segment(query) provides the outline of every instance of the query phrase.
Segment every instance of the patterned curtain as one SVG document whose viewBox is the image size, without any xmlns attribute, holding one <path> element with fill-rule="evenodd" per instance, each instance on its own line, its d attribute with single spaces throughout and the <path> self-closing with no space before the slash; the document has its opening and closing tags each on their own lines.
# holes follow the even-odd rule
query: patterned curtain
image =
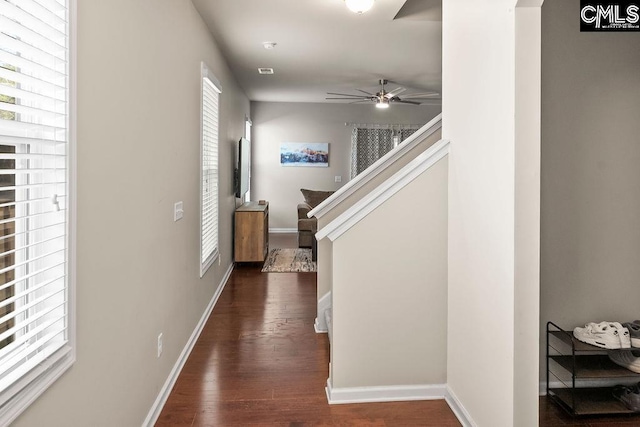
<svg viewBox="0 0 640 427">
<path fill-rule="evenodd" d="M 395 147 L 394 136 L 398 137 L 401 143 L 418 129 L 414 128 L 395 129 L 389 128 L 370 128 L 354 127 L 352 131 L 351 170 L 349 175 L 353 178 L 366 169 Z"/>
<path fill-rule="evenodd" d="M 408 128 L 406 129 L 402 129 L 399 131 L 400 137 L 400 142 L 404 141 L 406 139 L 418 130 L 414 128 Z"/>
</svg>

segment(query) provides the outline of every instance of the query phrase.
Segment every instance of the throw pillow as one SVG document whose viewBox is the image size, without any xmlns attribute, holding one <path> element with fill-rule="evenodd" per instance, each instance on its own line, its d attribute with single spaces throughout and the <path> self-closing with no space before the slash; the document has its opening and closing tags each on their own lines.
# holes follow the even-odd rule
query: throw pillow
<svg viewBox="0 0 640 427">
<path fill-rule="evenodd" d="M 304 189 L 300 190 L 303 195 L 305 202 L 314 208 L 334 193 L 334 191 L 320 191 Z"/>
</svg>

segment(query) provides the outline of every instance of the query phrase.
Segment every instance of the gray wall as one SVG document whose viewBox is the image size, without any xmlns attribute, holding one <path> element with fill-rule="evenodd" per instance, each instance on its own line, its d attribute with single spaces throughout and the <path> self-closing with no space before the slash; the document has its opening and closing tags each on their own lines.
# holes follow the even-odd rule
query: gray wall
<svg viewBox="0 0 640 427">
<path fill-rule="evenodd" d="M 573 328 L 587 322 L 607 320 L 628 321 L 640 318 L 640 142 L 638 123 L 640 116 L 640 40 L 637 33 L 579 33 L 579 0 L 545 1 L 543 9 L 542 46 L 542 163 L 541 196 L 541 355 L 544 351 L 545 324 L 549 319 L 566 328 Z M 541 378 L 544 378 L 544 358 L 541 358 Z"/>
<path fill-rule="evenodd" d="M 296 207 L 303 199 L 299 188 L 322 190 L 335 190 L 349 180 L 351 127 L 345 126 L 345 122 L 356 123 L 400 124 L 425 124 L 440 112 L 440 106 L 416 106 L 392 105 L 388 110 L 380 110 L 371 105 L 326 104 L 320 103 L 285 103 L 251 102 L 251 114 L 253 123 L 252 136 L 252 192 L 251 196 L 253 200 L 265 199 L 270 201 L 270 228 L 289 229 L 297 229 Z M 281 167 L 279 161 L 280 142 L 329 142 L 329 168 L 293 167 Z M 342 183 L 335 183 L 334 176 L 342 176 Z"/>
<path fill-rule="evenodd" d="M 17 420 L 15 426 L 137 426 L 141 425 L 184 346 L 232 262 L 232 219 L 235 203 L 231 181 L 235 142 L 243 135 L 245 115 L 249 115 L 249 102 L 237 85 L 202 20 L 190 1 L 163 0 L 78 1 L 78 87 L 77 112 L 78 133 L 77 290 L 77 362 Z M 200 60 L 206 61 L 222 84 L 220 134 L 220 231 L 221 265 L 215 263 L 201 280 L 199 276 L 199 216 Z M 184 201 L 185 218 L 173 223 L 173 202 Z M 164 354 L 156 359 L 156 338 L 161 331 L 164 335 Z"/>
</svg>

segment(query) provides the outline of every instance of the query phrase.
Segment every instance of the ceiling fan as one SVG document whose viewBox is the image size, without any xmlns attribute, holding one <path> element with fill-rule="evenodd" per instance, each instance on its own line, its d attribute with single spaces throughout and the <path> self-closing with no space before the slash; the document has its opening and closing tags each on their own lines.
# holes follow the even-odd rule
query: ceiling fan
<svg viewBox="0 0 640 427">
<path fill-rule="evenodd" d="M 398 87 L 390 91 L 386 91 L 385 86 L 390 82 L 385 79 L 380 79 L 381 90 L 376 93 L 371 93 L 363 90 L 355 89 L 365 95 L 353 94 L 331 93 L 326 93 L 329 95 L 335 95 L 341 97 L 327 97 L 326 100 L 351 100 L 350 104 L 361 103 L 365 103 L 374 102 L 377 108 L 388 108 L 391 103 L 396 103 L 416 105 L 421 105 L 424 100 L 431 99 L 438 99 L 440 94 L 436 92 L 429 92 L 408 94 L 401 97 L 397 96 L 406 90 L 404 87 Z"/>
</svg>

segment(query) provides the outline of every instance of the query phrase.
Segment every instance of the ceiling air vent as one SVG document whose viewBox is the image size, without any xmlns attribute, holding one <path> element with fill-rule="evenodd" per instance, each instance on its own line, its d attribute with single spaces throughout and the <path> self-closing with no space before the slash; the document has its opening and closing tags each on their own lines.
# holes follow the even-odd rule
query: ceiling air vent
<svg viewBox="0 0 640 427">
<path fill-rule="evenodd" d="M 263 67 L 259 68 L 258 69 L 259 74 L 274 74 L 274 72 L 273 68 L 261 68 Z"/>
</svg>

